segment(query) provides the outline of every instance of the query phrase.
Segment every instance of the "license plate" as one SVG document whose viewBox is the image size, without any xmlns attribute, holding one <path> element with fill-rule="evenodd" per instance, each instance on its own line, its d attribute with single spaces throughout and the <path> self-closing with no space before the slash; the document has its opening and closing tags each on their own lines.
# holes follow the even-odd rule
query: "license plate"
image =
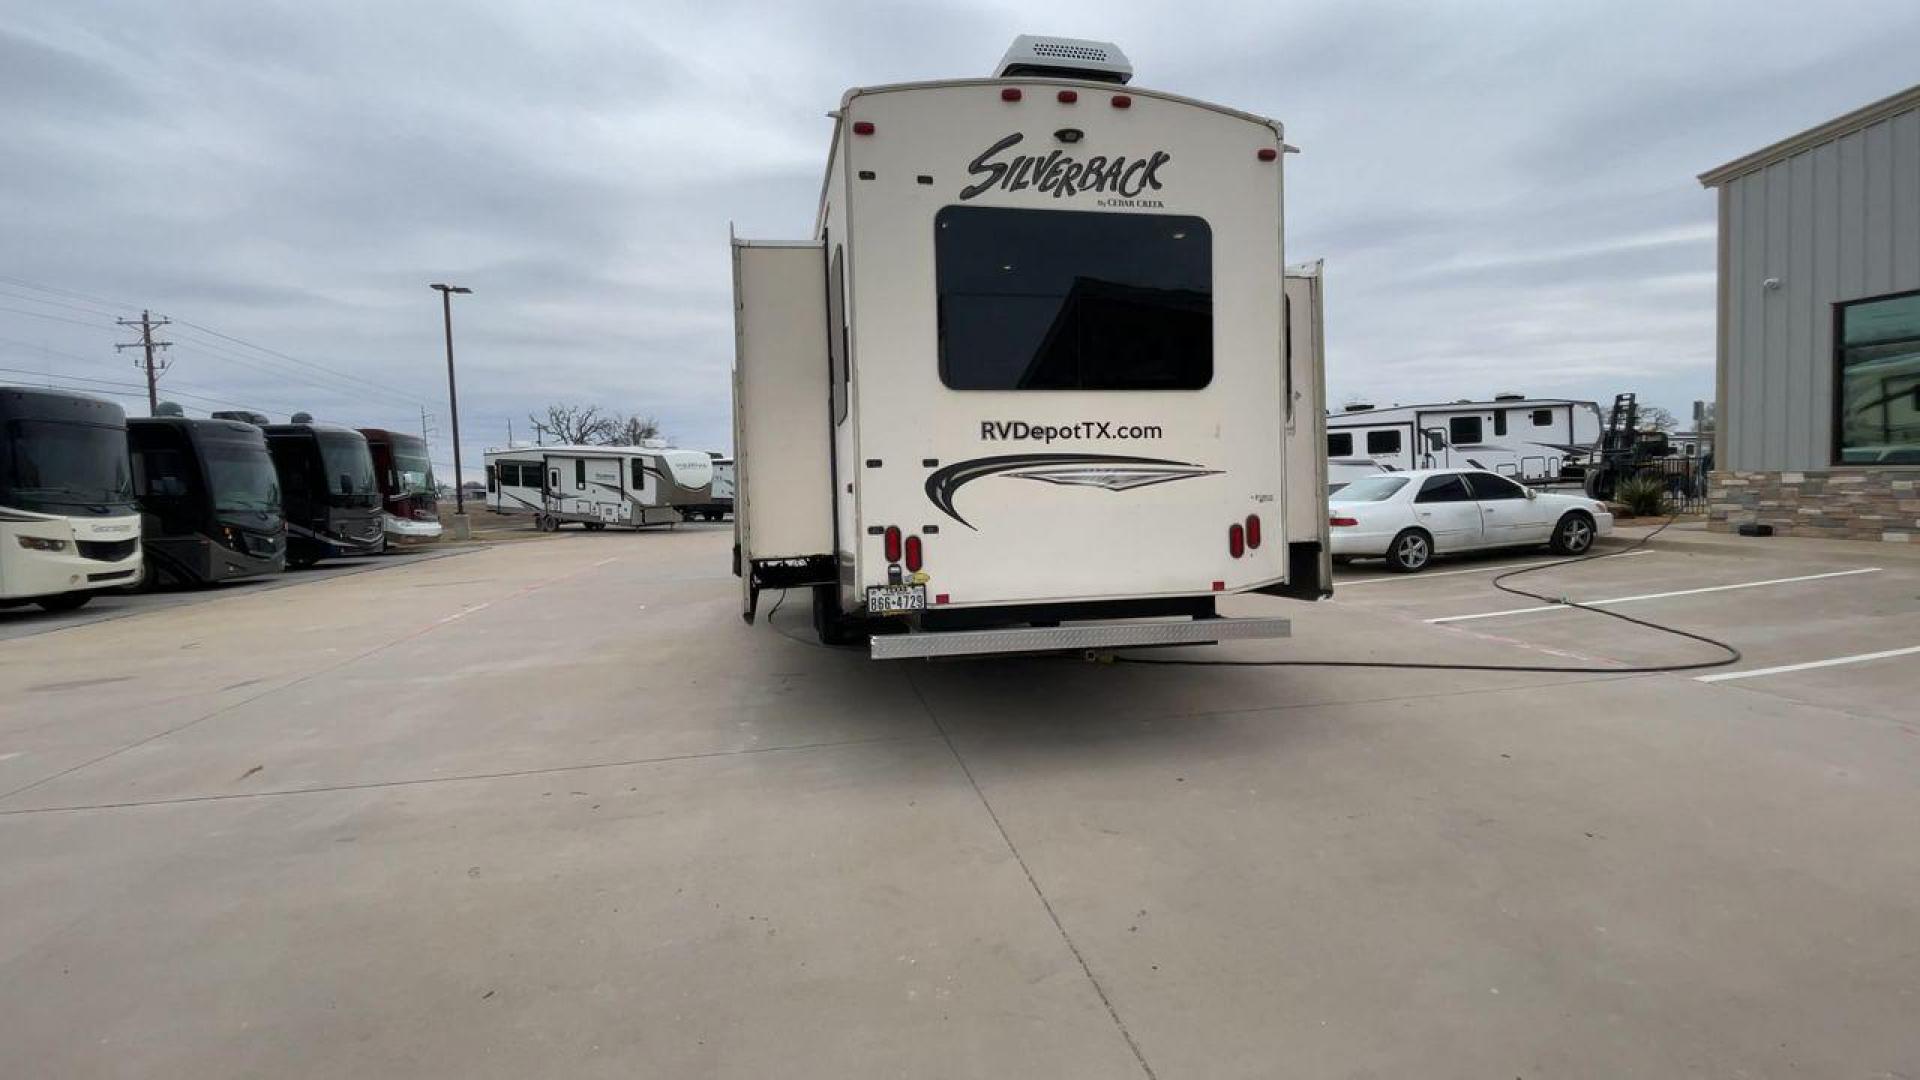
<svg viewBox="0 0 1920 1080">
<path fill-rule="evenodd" d="M 869 586 L 866 591 L 866 607 L 871 614 L 887 614 L 925 610 L 927 606 L 926 589 L 924 585 Z"/>
</svg>

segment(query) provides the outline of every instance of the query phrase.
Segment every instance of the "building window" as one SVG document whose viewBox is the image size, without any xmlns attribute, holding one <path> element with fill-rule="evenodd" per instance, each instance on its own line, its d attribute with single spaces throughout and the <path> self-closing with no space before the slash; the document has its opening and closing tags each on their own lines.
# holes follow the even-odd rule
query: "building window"
<svg viewBox="0 0 1920 1080">
<path fill-rule="evenodd" d="M 1836 306 L 1836 376 L 1835 457 L 1840 465 L 1920 465 L 1920 291 Z"/>
<path fill-rule="evenodd" d="M 1327 452 L 1329 457 L 1344 457 L 1351 456 L 1353 452 L 1353 437 L 1351 433 L 1342 432 L 1338 433 L 1329 433 L 1327 437 Z"/>
<path fill-rule="evenodd" d="M 1400 432 L 1397 430 L 1369 431 L 1366 437 L 1367 454 L 1374 455 L 1397 454 L 1401 452 L 1402 445 Z"/>
<path fill-rule="evenodd" d="M 1532 424 L 1536 427 L 1547 427 L 1552 425 L 1553 419 L 1552 409 L 1534 409 L 1532 413 Z"/>
<path fill-rule="evenodd" d="M 1456 416 L 1449 419 L 1450 437 L 1453 446 L 1474 445 L 1482 442 L 1483 435 L 1482 420 L 1477 416 Z"/>
</svg>

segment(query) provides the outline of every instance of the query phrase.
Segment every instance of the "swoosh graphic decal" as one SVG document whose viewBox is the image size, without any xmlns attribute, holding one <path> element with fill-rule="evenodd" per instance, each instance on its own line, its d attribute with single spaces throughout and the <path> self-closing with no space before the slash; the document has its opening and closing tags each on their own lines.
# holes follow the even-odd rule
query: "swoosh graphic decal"
<svg viewBox="0 0 1920 1080">
<path fill-rule="evenodd" d="M 1137 456 L 1061 453 L 998 456 L 961 461 L 942 468 L 929 475 L 924 486 L 927 496 L 940 511 L 971 530 L 979 531 L 956 510 L 953 500 L 961 487 L 977 479 L 1002 474 L 1066 485 L 1095 486 L 1117 491 L 1219 473 L 1193 463 Z"/>
</svg>

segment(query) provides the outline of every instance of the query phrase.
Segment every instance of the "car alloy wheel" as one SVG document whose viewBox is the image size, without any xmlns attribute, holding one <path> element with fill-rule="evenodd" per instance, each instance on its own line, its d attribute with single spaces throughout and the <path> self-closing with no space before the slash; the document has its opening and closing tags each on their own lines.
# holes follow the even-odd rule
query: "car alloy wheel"
<svg viewBox="0 0 1920 1080">
<path fill-rule="evenodd" d="M 1563 549 L 1572 554 L 1584 553 L 1591 545 L 1593 540 L 1593 528 L 1583 517 L 1575 516 L 1568 519 L 1561 527 Z"/>
<path fill-rule="evenodd" d="M 1395 537 L 1388 559 L 1396 569 L 1409 572 L 1422 570 L 1430 561 L 1432 553 L 1430 541 L 1424 534 L 1417 531 L 1409 530 Z"/>
</svg>

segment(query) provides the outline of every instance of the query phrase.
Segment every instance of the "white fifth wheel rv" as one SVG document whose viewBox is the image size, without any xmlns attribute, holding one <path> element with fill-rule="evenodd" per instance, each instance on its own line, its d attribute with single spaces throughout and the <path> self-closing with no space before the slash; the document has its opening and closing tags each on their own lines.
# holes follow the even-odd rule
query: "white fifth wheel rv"
<svg viewBox="0 0 1920 1080">
<path fill-rule="evenodd" d="M 711 502 L 712 460 L 704 453 L 659 447 L 550 445 L 486 450 L 487 506 L 496 513 L 531 515 L 537 528 L 550 532 L 571 521 L 593 531 L 611 525 L 635 528 L 678 523 L 686 518 L 691 508 Z"/>
<path fill-rule="evenodd" d="M 735 240 L 736 568 L 749 623 L 762 589 L 810 588 L 817 632 L 829 643 L 866 640 L 875 659 L 1075 650 L 1285 636 L 1286 618 L 1219 618 L 1220 596 L 1257 591 L 1313 599 L 1330 592 L 1318 315 L 1283 298 L 1282 128 L 1267 118 L 1126 85 L 1131 71 L 1116 47 L 1096 42 L 1019 37 L 994 77 L 853 89 L 839 104 L 813 240 L 790 244 Z M 1301 273 L 1294 291 L 1309 308 L 1318 300 L 1318 271 Z"/>
<path fill-rule="evenodd" d="M 1378 408 L 1368 405 L 1350 405 L 1327 420 L 1327 456 L 1329 483 L 1336 489 L 1355 479 L 1380 472 L 1453 467 L 1480 469 L 1522 481 L 1538 483 L 1576 477 L 1599 443 L 1601 428 L 1600 408 L 1592 401 L 1529 398 L 1519 394 L 1501 394 L 1490 400 Z"/>
</svg>

